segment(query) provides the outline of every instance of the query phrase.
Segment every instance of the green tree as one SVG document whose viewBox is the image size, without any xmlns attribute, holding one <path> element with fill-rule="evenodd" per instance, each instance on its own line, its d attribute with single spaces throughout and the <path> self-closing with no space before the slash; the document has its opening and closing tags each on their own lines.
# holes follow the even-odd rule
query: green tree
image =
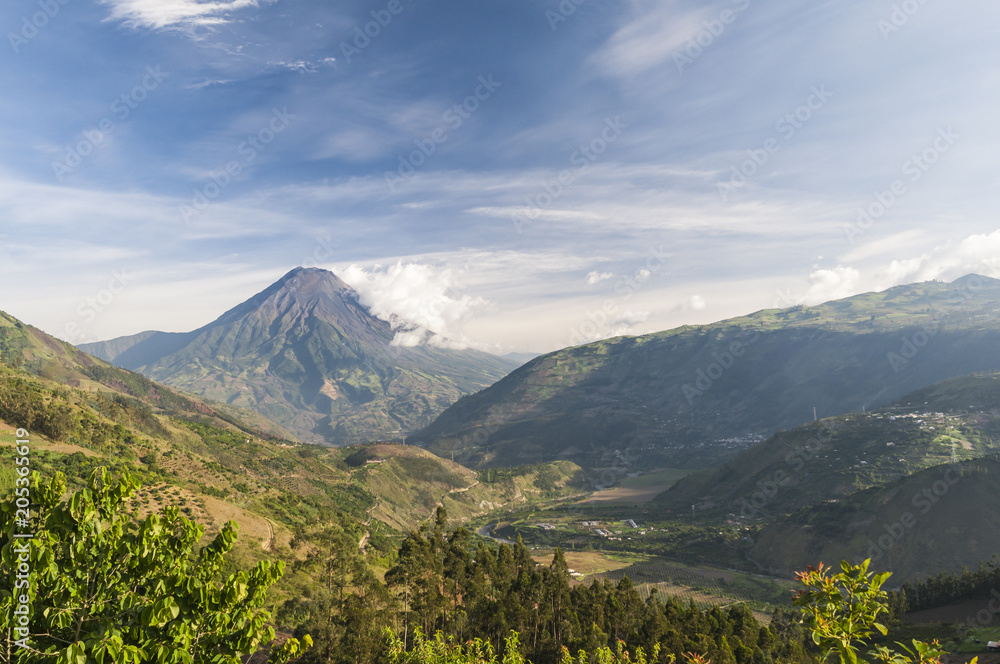
<svg viewBox="0 0 1000 664">
<path fill-rule="evenodd" d="M 890 613 L 882 586 L 892 573 L 885 572 L 877 574 L 868 572 L 870 559 L 853 566 L 846 561 L 841 561 L 841 572 L 835 573 L 821 563 L 816 568 L 810 567 L 805 571 L 796 574 L 803 587 L 795 596 L 794 603 L 801 608 L 814 642 L 821 648 L 823 661 L 836 654 L 841 664 L 857 664 L 875 630 L 885 636 L 888 629 L 879 622 L 881 615 Z M 897 651 L 881 645 L 873 649 L 870 654 L 878 661 L 888 664 L 927 664 L 938 661 L 943 653 L 936 642 L 929 643 L 913 640 L 912 646 L 896 643 L 903 650 Z M 976 664 L 976 657 L 970 664 Z"/>
<path fill-rule="evenodd" d="M 452 638 L 446 638 L 439 630 L 433 639 L 425 638 L 421 629 L 417 628 L 414 635 L 414 644 L 411 650 L 407 651 L 404 643 L 390 630 L 385 631 L 389 644 L 389 664 L 531 664 L 519 654 L 518 634 L 512 631 L 506 640 L 506 655 L 499 662 L 491 644 L 478 638 L 465 643 L 457 642 Z"/>
<path fill-rule="evenodd" d="M 392 621 L 395 607 L 394 597 L 372 570 L 360 550 L 358 538 L 337 524 L 332 524 L 314 542 L 321 542 L 324 549 L 311 554 L 297 569 L 325 579 L 325 584 L 318 584 L 310 589 L 309 596 L 295 597 L 284 602 L 279 615 L 285 625 L 294 626 L 296 634 L 311 634 L 315 646 L 302 658 L 304 662 L 322 664 L 346 663 L 369 664 L 379 661 L 386 644 L 383 635 L 383 627 Z"/>
<path fill-rule="evenodd" d="M 222 578 L 220 570 L 237 537 L 237 525 L 230 521 L 210 544 L 195 555 L 194 550 L 205 530 L 184 517 L 173 506 L 139 521 L 129 509 L 129 501 L 139 484 L 127 473 L 116 479 L 103 467 L 92 472 L 88 486 L 61 500 L 67 485 L 61 472 L 44 486 L 37 472 L 32 474 L 34 488 L 31 494 L 37 513 L 31 540 L 14 538 L 16 510 L 12 500 L 0 503 L 0 556 L 4 570 L 16 570 L 20 561 L 28 568 L 28 587 L 16 587 L 16 575 L 4 574 L 0 580 L 0 625 L 6 640 L 0 656 L 0 662 L 53 662 L 57 664 L 116 663 L 236 664 L 275 639 L 268 611 L 261 609 L 269 588 L 282 576 L 283 563 L 260 562 L 251 570 Z M 311 644 L 309 636 L 290 640 L 272 652 L 269 662 L 286 662 Z M 14 610 L 24 600 L 28 607 L 28 635 L 16 631 Z"/>
</svg>

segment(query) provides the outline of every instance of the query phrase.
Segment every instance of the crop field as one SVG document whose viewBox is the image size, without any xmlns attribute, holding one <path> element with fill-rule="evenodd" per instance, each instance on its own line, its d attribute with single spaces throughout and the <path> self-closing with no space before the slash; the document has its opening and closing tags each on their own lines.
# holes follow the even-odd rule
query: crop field
<svg viewBox="0 0 1000 664">
<path fill-rule="evenodd" d="M 632 477 L 625 477 L 618 486 L 595 493 L 581 502 L 592 503 L 645 503 L 651 501 L 660 493 L 667 490 L 691 471 L 667 469 Z"/>
<path fill-rule="evenodd" d="M 626 568 L 647 561 L 651 557 L 638 554 L 621 554 L 593 551 L 565 551 L 564 556 L 569 568 L 582 575 L 582 577 L 576 577 L 586 581 L 589 576 Z M 542 565 L 549 565 L 552 560 L 553 551 L 549 550 L 537 552 L 532 556 L 536 562 Z"/>
</svg>

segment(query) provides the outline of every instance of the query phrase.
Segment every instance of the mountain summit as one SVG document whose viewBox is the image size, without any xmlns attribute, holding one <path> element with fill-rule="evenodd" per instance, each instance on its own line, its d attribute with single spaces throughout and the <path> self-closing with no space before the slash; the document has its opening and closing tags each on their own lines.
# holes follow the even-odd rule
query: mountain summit
<svg viewBox="0 0 1000 664">
<path fill-rule="evenodd" d="M 360 301 L 357 292 L 331 272 L 315 268 L 295 268 L 266 289 L 228 311 L 207 325 L 188 333 L 148 332 L 80 346 L 83 350 L 122 367 L 138 371 L 160 382 L 220 401 L 251 408 L 281 424 L 305 441 L 340 445 L 370 440 L 399 438 L 425 424 L 461 396 L 489 386 L 514 368 L 512 363 L 484 352 L 427 346 L 405 347 L 393 345 L 395 326 L 375 316 Z"/>
</svg>

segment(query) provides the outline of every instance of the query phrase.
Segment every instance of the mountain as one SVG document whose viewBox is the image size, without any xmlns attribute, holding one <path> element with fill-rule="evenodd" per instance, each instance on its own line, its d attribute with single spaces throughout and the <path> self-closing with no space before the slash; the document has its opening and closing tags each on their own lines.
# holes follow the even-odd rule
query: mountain
<svg viewBox="0 0 1000 664">
<path fill-rule="evenodd" d="M 894 584 L 947 570 L 953 573 L 992 557 L 1000 548 L 1000 538 L 993 535 L 1000 512 L 1000 373 L 982 373 L 949 379 L 919 390 L 882 409 L 828 418 L 777 434 L 717 468 L 696 471 L 656 498 L 661 507 L 677 510 L 696 505 L 700 519 L 754 530 L 751 544 L 742 546 L 748 560 L 775 574 L 784 575 L 818 561 L 859 560 L 872 556 L 876 569 L 892 571 Z"/>
<path fill-rule="evenodd" d="M 368 514 L 399 532 L 414 529 L 431 515 L 439 504 L 445 507 L 450 519 L 463 521 L 497 510 L 576 494 L 588 488 L 582 469 L 570 462 L 560 461 L 518 469 L 514 472 L 500 476 L 496 473 L 479 473 L 417 447 L 401 445 L 374 444 L 340 448 L 329 453 L 329 458 L 342 461 L 336 466 L 348 469 L 355 484 L 371 494 L 376 502 Z"/>
<path fill-rule="evenodd" d="M 675 508 L 697 504 L 700 510 L 722 516 L 727 514 L 752 523 L 780 518 L 803 507 L 844 499 L 858 492 L 886 485 L 936 466 L 992 456 L 1000 452 L 1000 373 L 987 373 L 949 379 L 917 391 L 892 404 L 878 410 L 833 417 L 778 433 L 720 466 L 696 471 L 656 498 L 660 503 L 673 503 Z"/>
<path fill-rule="evenodd" d="M 888 404 L 908 393 L 953 376 L 1000 369 L 1000 281 L 971 274 L 951 283 L 929 282 L 901 286 L 817 305 L 766 310 L 704 326 L 688 326 L 637 337 L 620 337 L 557 351 L 530 361 L 488 389 L 458 401 L 409 440 L 442 454 L 458 452 L 474 466 L 511 465 L 566 457 L 586 466 L 637 470 L 654 466 L 703 467 L 722 461 L 779 430 L 792 428 L 815 419 Z"/>
<path fill-rule="evenodd" d="M 966 566 L 973 570 L 980 561 L 991 559 L 1000 549 L 1000 457 L 991 457 L 936 466 L 886 485 L 859 492 L 845 499 L 820 503 L 800 510 L 763 528 L 757 535 L 749 554 L 750 559 L 769 572 L 789 576 L 794 571 L 816 562 L 846 560 L 856 563 L 871 557 L 873 570 L 892 571 L 891 585 L 933 576 L 943 571 L 958 573 Z"/>
<path fill-rule="evenodd" d="M 329 526 L 336 522 L 360 536 L 368 531 L 373 545 L 386 553 L 392 541 L 434 515 L 436 505 L 445 504 L 451 517 L 460 522 L 494 509 L 554 499 L 581 492 L 582 471 L 570 462 L 560 462 L 480 477 L 476 472 L 417 448 L 389 444 L 334 448 L 297 444 L 282 437 L 282 429 L 256 413 L 182 394 L 136 373 L 111 365 L 0 311 L 0 469 L 0 493 L 12 492 L 17 477 L 13 445 L 18 427 L 28 430 L 31 442 L 31 466 L 46 479 L 61 470 L 72 488 L 84 485 L 91 471 L 98 466 L 131 473 L 143 484 L 134 504 L 142 515 L 173 503 L 214 534 L 231 518 L 240 524 L 240 555 L 245 562 L 276 555 L 290 562 L 305 557 Z M 295 582 L 314 587 L 315 580 L 298 576 Z"/>
<path fill-rule="evenodd" d="M 136 335 L 80 346 L 82 350 L 171 386 L 215 400 L 255 410 L 291 431 L 302 441 L 338 445 L 398 438 L 424 425 L 460 397 L 490 385 L 516 366 L 512 363 L 484 352 L 430 345 L 405 346 L 393 344 L 397 332 L 413 330 L 373 316 L 351 287 L 326 270 L 296 268 L 266 289 L 203 327 L 187 333 L 144 332 Z"/>
<path fill-rule="evenodd" d="M 539 352 L 513 352 L 500 356 L 518 365 L 523 364 L 543 354 Z"/>
<path fill-rule="evenodd" d="M 45 390 L 34 390 L 24 384 L 26 380 L 40 380 L 52 383 L 49 387 L 61 395 L 61 388 L 82 390 L 99 395 L 108 395 L 119 403 L 119 409 L 137 408 L 152 418 L 152 411 L 193 418 L 221 426 L 237 423 L 238 428 L 267 438 L 284 438 L 289 436 L 282 428 L 256 413 L 224 404 L 210 404 L 156 384 L 142 376 L 113 366 L 8 315 L 0 311 L 0 362 L 7 367 L 6 381 L 10 401 L 0 404 L 0 417 L 4 411 L 10 415 L 33 416 L 43 426 L 58 430 L 67 413 L 75 410 L 60 402 L 66 401 L 64 397 L 46 400 L 40 396 Z M 36 429 L 33 422 L 29 422 L 25 428 Z M 82 422 L 91 421 L 86 417 L 79 417 Z"/>
</svg>

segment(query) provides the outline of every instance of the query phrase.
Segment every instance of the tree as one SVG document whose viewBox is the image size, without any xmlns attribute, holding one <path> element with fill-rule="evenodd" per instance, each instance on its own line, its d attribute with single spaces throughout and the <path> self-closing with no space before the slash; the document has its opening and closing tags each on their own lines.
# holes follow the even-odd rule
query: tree
<svg viewBox="0 0 1000 664">
<path fill-rule="evenodd" d="M 391 629 L 385 632 L 389 643 L 389 664 L 531 664 L 519 654 L 518 634 L 512 631 L 505 640 L 506 654 L 499 662 L 491 644 L 478 638 L 465 643 L 457 642 L 452 638 L 446 638 L 440 631 L 436 632 L 434 639 L 426 639 L 420 627 L 415 629 L 413 649 L 407 651 L 405 645 Z"/>
<path fill-rule="evenodd" d="M 13 573 L 0 577 L 0 626 L 6 639 L 0 662 L 52 662 L 56 664 L 115 663 L 235 664 L 275 639 L 269 612 L 261 609 L 268 590 L 283 574 L 283 563 L 260 562 L 251 570 L 220 578 L 220 570 L 237 537 L 237 524 L 229 521 L 209 545 L 193 553 L 205 529 L 187 519 L 172 505 L 139 521 L 128 504 L 139 484 L 127 473 L 116 479 L 103 467 L 92 472 L 87 486 L 61 501 L 67 483 L 60 472 L 45 487 L 37 472 L 32 473 L 32 497 L 37 511 L 31 540 L 14 538 L 25 526 L 16 527 L 14 501 L 0 503 L 0 554 L 4 570 L 13 570 L 26 559 L 28 587 L 18 587 Z M 300 640 L 292 639 L 272 651 L 269 663 L 284 663 L 312 644 L 307 635 Z M 27 634 L 15 632 L 15 607 L 27 605 Z"/>
<path fill-rule="evenodd" d="M 279 614 L 284 624 L 295 627 L 295 634 L 309 633 L 314 638 L 314 646 L 303 658 L 302 662 L 329 664 L 371 664 L 380 660 L 386 647 L 383 631 L 384 624 L 391 623 L 395 607 L 394 597 L 372 570 L 359 547 L 359 538 L 337 524 L 331 524 L 321 536 L 312 541 L 322 543 L 323 548 L 295 567 L 326 579 L 326 584 L 316 584 L 307 596 L 292 597 L 283 604 Z"/>
<path fill-rule="evenodd" d="M 859 656 L 867 641 L 876 630 L 884 636 L 888 631 L 878 620 L 882 614 L 887 613 L 886 594 L 881 587 L 892 573 L 887 572 L 876 574 L 868 572 L 870 559 L 853 566 L 846 561 L 841 562 L 841 572 L 832 575 L 830 568 L 820 564 L 796 575 L 804 587 L 794 596 L 794 603 L 801 608 L 815 643 L 821 648 L 824 661 L 836 652 L 841 664 L 857 664 L 860 660 Z M 943 653 L 936 642 L 929 643 L 913 640 L 912 647 L 897 643 L 902 653 L 880 645 L 872 651 L 875 659 L 886 664 L 935 664 Z M 969 664 L 976 664 L 976 658 Z"/>
</svg>

